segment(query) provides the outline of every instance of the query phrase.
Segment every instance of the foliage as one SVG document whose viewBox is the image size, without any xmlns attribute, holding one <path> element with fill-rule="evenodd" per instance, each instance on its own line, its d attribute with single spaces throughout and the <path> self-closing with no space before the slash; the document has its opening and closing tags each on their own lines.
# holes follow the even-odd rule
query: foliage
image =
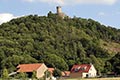
<svg viewBox="0 0 120 80">
<path fill-rule="evenodd" d="M 59 69 L 55 69 L 53 72 L 53 76 L 57 78 L 61 77 L 62 75 L 61 71 Z"/>
<path fill-rule="evenodd" d="M 71 69 L 72 65 L 76 64 L 89 63 L 93 63 L 99 72 L 105 72 L 109 70 L 112 71 L 112 67 L 114 68 L 113 70 L 119 69 L 120 68 L 115 68 L 111 65 L 111 66 L 110 70 L 103 67 L 108 65 L 112 64 L 110 62 L 106 65 L 105 64 L 109 58 L 110 59 L 111 59 L 113 54 L 111 55 L 108 50 L 101 46 L 100 40 L 107 42 L 114 42 L 118 44 L 120 43 L 120 30 L 107 26 L 109 27 L 102 25 L 98 22 L 91 19 L 86 19 L 74 17 L 75 18 L 68 18 L 62 19 L 56 15 L 49 11 L 48 16 L 43 16 L 31 15 L 11 20 L 10 22 L 1 24 L 0 27 L 0 64 L 1 62 L 0 69 L 0 73 L 5 66 L 7 68 L 9 72 L 13 72 L 18 64 L 29 63 L 45 62 L 48 67 L 55 67 L 61 70 L 66 70 Z M 115 65 L 117 64 L 116 62 Z"/>
<path fill-rule="evenodd" d="M 111 58 L 108 62 L 109 63 L 107 67 L 109 66 L 109 68 L 108 69 L 110 69 L 110 70 L 112 69 L 116 74 L 120 74 L 120 53 L 117 53 L 114 57 Z M 111 65 L 113 66 L 111 67 Z M 110 68 L 111 68 L 111 69 Z"/>
<path fill-rule="evenodd" d="M 67 63 L 64 61 L 65 60 L 60 57 L 54 54 L 50 54 L 46 56 L 45 60 L 44 60 L 47 65 L 51 67 L 55 67 L 61 70 L 63 70 L 63 71 L 68 69 L 68 67 Z"/>
<path fill-rule="evenodd" d="M 51 72 L 47 70 L 48 71 L 44 71 L 46 72 L 44 73 L 46 78 L 50 78 L 51 76 Z"/>
<path fill-rule="evenodd" d="M 27 74 L 23 72 L 20 72 L 19 75 L 19 79 L 26 80 L 27 76 Z"/>
<path fill-rule="evenodd" d="M 33 71 L 32 76 L 32 80 L 37 79 L 36 75 L 36 71 Z"/>
<path fill-rule="evenodd" d="M 6 68 L 4 68 L 2 74 L 2 79 L 8 79 L 9 78 L 8 71 Z"/>
</svg>

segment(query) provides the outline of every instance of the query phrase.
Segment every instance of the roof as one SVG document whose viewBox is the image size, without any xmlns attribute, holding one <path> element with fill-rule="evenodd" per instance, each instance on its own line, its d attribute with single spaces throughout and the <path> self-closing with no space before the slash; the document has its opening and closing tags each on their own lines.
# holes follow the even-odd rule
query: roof
<svg viewBox="0 0 120 80">
<path fill-rule="evenodd" d="M 91 64 L 80 64 L 78 65 L 74 65 L 71 70 L 71 72 L 82 72 L 80 73 L 84 72 L 88 72 L 90 70 L 91 66 Z"/>
<path fill-rule="evenodd" d="M 48 68 L 48 71 L 52 73 L 54 73 L 52 72 L 56 69 L 52 68 Z"/>
<path fill-rule="evenodd" d="M 43 63 L 38 63 L 34 64 L 21 64 L 16 67 L 18 68 L 17 72 L 32 72 L 37 70 Z"/>
<path fill-rule="evenodd" d="M 62 76 L 69 76 L 70 75 L 70 71 L 62 71 L 61 74 L 62 72 Z M 56 69 L 54 68 L 48 68 L 48 71 L 52 72 L 50 73 L 53 74 L 53 71 Z"/>
<path fill-rule="evenodd" d="M 70 76 L 70 71 L 63 71 L 62 74 L 62 76 Z"/>
</svg>

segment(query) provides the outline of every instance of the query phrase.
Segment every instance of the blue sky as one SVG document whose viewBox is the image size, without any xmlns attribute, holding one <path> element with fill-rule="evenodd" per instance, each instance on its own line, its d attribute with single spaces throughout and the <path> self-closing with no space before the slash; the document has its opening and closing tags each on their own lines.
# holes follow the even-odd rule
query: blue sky
<svg viewBox="0 0 120 80">
<path fill-rule="evenodd" d="M 54 13 L 56 12 L 56 6 L 58 5 L 62 6 L 62 11 L 67 14 L 67 15 L 71 17 L 75 16 L 83 18 L 91 18 L 105 25 L 108 25 L 120 29 L 120 0 L 0 0 L 0 24 L 7 21 L 11 20 L 13 18 L 20 17 L 25 15 L 34 14 L 43 15 L 47 15 L 48 12 L 51 11 Z"/>
</svg>

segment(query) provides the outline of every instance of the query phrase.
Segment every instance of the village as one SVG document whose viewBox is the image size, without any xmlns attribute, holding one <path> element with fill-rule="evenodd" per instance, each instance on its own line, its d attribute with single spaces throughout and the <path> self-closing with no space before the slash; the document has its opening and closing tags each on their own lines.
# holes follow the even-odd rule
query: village
<svg viewBox="0 0 120 80">
<path fill-rule="evenodd" d="M 9 76 L 13 76 L 18 74 L 23 73 L 27 74 L 28 78 L 32 78 L 33 73 L 34 71 L 36 72 L 35 75 L 37 79 L 44 78 L 42 77 L 46 76 L 47 72 L 46 74 L 47 70 L 49 74 L 50 73 L 49 77 L 45 77 L 48 79 L 46 80 L 53 80 L 60 77 L 67 79 L 72 78 L 93 78 L 97 77 L 97 72 L 95 68 L 92 64 L 83 64 L 73 65 L 73 66 L 70 71 L 61 71 L 61 76 L 57 74 L 59 73 L 54 73 L 56 74 L 55 78 L 53 74 L 55 69 L 56 68 L 51 68 L 47 67 L 44 63 L 34 63 L 32 64 L 19 64 L 16 68 L 16 72 L 10 73 Z"/>
<path fill-rule="evenodd" d="M 97 71 L 94 66 L 94 65 L 90 63 L 91 64 L 79 64 L 73 65 L 70 71 L 60 71 L 60 72 L 58 71 L 59 69 L 48 67 L 43 63 L 35 63 L 31 64 L 19 64 L 16 68 L 16 72 L 13 72 L 9 74 L 9 79 L 10 80 L 20 80 L 15 78 L 10 78 L 11 77 L 15 77 L 17 75 L 21 75 L 19 74 L 25 75 L 20 77 L 22 78 L 20 79 L 25 80 L 119 80 L 119 77 L 114 77 L 112 78 L 110 77 L 106 78 L 108 77 L 103 78 L 98 76 Z M 26 74 L 28 76 L 25 76 Z"/>
</svg>

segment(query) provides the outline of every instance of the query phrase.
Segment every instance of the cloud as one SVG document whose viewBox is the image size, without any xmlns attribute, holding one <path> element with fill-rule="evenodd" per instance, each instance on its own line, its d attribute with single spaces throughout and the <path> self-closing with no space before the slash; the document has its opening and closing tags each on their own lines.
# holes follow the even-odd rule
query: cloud
<svg viewBox="0 0 120 80">
<path fill-rule="evenodd" d="M 118 0 L 25 0 L 23 1 L 34 2 L 40 2 L 49 3 L 53 3 L 61 5 L 68 5 L 81 4 L 98 4 L 111 5 L 115 4 Z"/>
<path fill-rule="evenodd" d="M 7 13 L 1 13 L 0 16 L 0 24 L 7 22 L 14 18 L 16 18 L 13 14 Z"/>
<path fill-rule="evenodd" d="M 36 0 L 23 0 L 29 2 L 34 2 Z"/>
<path fill-rule="evenodd" d="M 107 15 L 103 12 L 99 12 L 98 15 L 100 16 L 104 16 Z"/>
<path fill-rule="evenodd" d="M 56 4 L 63 5 L 65 4 L 64 0 L 24 0 L 22 1 L 31 2 L 39 2 L 48 3 L 52 3 Z"/>
</svg>

